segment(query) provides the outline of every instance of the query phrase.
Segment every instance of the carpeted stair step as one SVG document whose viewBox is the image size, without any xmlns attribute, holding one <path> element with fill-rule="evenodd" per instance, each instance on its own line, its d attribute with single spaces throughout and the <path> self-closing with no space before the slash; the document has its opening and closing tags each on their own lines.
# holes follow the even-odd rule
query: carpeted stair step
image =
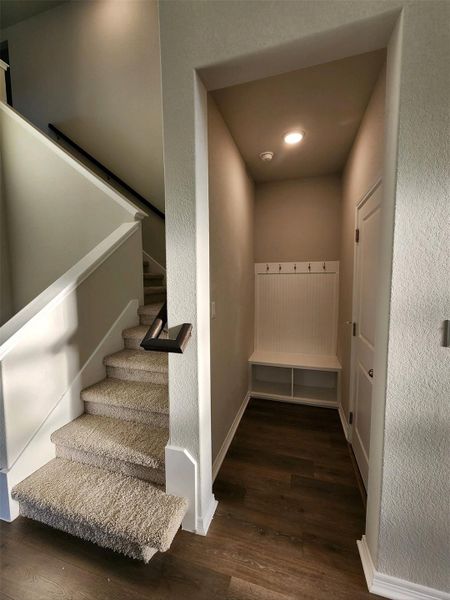
<svg viewBox="0 0 450 600">
<path fill-rule="evenodd" d="M 144 298 L 145 304 L 160 302 L 164 302 L 166 298 L 166 286 L 144 286 Z"/>
<path fill-rule="evenodd" d="M 187 499 L 169 495 L 158 487 L 141 480 L 80 463 L 57 458 L 49 462 L 15 487 L 12 493 L 13 498 L 19 501 L 21 514 L 55 528 L 134 558 L 148 562 L 157 551 L 165 552 L 169 547 L 187 510 Z"/>
<path fill-rule="evenodd" d="M 145 286 L 163 286 L 164 276 L 163 274 L 144 272 L 143 277 Z"/>
<path fill-rule="evenodd" d="M 152 424 L 157 427 L 169 427 L 169 413 L 168 390 L 167 386 L 152 383 L 118 380 L 111 378 L 107 378 L 81 391 L 81 397 L 84 402 L 85 413 L 144 423 Z"/>
<path fill-rule="evenodd" d="M 140 325 L 151 325 L 158 314 L 163 305 L 163 302 L 157 302 L 155 303 L 150 303 L 143 305 L 138 308 L 138 313 L 140 320 Z"/>
<path fill-rule="evenodd" d="M 144 259 L 143 262 L 143 271 L 144 273 L 148 273 L 150 268 L 150 264 L 148 260 Z"/>
<path fill-rule="evenodd" d="M 121 420 L 108 417 L 87 414 L 83 415 L 59 429 L 51 435 L 51 441 L 56 445 L 56 456 L 62 458 L 81 462 L 160 484 L 165 484 L 164 463 L 165 448 L 169 436 L 168 429 L 155 427 L 147 424 Z"/>
<path fill-rule="evenodd" d="M 168 363 L 167 354 L 154 352 L 149 352 L 132 349 L 125 349 L 104 358 L 107 375 L 116 379 L 154 383 L 168 385 Z"/>
<path fill-rule="evenodd" d="M 142 341 L 149 329 L 149 325 L 141 325 L 131 328 L 125 329 L 122 333 L 125 348 L 129 348 L 136 349 L 144 351 L 144 350 L 140 345 Z M 163 330 L 159 336 L 160 339 L 168 339 L 168 332 Z"/>
</svg>

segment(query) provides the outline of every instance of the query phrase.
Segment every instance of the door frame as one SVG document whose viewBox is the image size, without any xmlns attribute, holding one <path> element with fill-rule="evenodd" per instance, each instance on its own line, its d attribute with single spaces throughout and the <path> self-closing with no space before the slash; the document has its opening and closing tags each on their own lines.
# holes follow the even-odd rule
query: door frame
<svg viewBox="0 0 450 600">
<path fill-rule="evenodd" d="M 356 363 L 356 338 L 352 332 L 351 341 L 350 372 L 349 393 L 349 414 L 353 412 L 353 418 L 352 423 L 348 425 L 348 440 L 351 445 L 353 451 L 353 437 L 355 421 L 355 385 Z M 357 306 L 357 301 L 358 295 L 357 293 L 359 281 L 358 274 L 358 245 L 354 240 L 353 263 L 352 303 L 352 326 L 356 322 L 358 313 Z M 382 183 L 382 176 L 380 173 L 375 181 L 363 195 L 355 206 L 354 213 L 354 230 L 358 229 L 358 212 L 362 207 L 366 203 L 379 187 Z M 378 310 L 376 313 L 376 319 L 380 318 Z M 381 241 L 381 233 L 380 231 L 379 242 Z M 369 473 L 370 471 L 370 459 L 369 461 Z M 378 250 L 380 252 L 380 244 Z"/>
</svg>

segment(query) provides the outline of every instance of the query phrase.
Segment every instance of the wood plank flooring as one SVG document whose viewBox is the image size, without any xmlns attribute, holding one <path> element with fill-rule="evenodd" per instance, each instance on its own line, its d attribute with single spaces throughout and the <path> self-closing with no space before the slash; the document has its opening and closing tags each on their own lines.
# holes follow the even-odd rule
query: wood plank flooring
<svg viewBox="0 0 450 600">
<path fill-rule="evenodd" d="M 356 544 L 364 530 L 364 508 L 349 452 L 336 412 L 331 410 L 252 399 L 213 487 L 220 504 L 207 537 L 179 532 L 169 552 L 157 555 L 147 566 L 21 517 L 11 524 L 0 523 L 0 600 L 301 600 L 372 600 L 376 597 L 367 592 Z"/>
</svg>

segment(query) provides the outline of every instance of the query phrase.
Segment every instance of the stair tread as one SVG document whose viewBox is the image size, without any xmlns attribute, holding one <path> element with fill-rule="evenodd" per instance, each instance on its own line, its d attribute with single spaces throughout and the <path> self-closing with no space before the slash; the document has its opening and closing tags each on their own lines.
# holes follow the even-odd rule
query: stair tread
<svg viewBox="0 0 450 600">
<path fill-rule="evenodd" d="M 132 340 L 139 344 L 143 340 L 149 329 L 150 325 L 140 325 L 134 327 L 123 330 L 122 335 L 125 340 Z M 167 331 L 163 330 L 158 337 L 161 339 L 168 339 L 169 336 Z"/>
<path fill-rule="evenodd" d="M 166 293 L 166 287 L 164 286 L 144 286 L 144 294 L 161 294 Z"/>
<path fill-rule="evenodd" d="M 168 414 L 169 410 L 168 393 L 168 389 L 167 385 L 144 382 L 137 382 L 126 380 L 122 380 L 111 378 L 105 378 L 105 379 L 83 390 L 81 394 L 82 400 L 86 402 L 99 403 L 124 408 L 136 410 L 163 413 Z"/>
<path fill-rule="evenodd" d="M 152 554 L 151 549 L 162 551 L 167 550 L 182 521 L 187 508 L 186 499 L 166 494 L 161 488 L 142 480 L 81 463 L 57 458 L 52 460 L 16 486 L 12 493 L 13 499 L 33 508 L 43 516 L 41 520 L 49 525 L 77 535 L 83 538 L 124 553 L 148 561 Z M 138 547 L 140 556 L 129 546 Z"/>
<path fill-rule="evenodd" d="M 168 429 L 155 427 L 148 424 L 89 414 L 84 414 L 56 431 L 51 436 L 51 440 L 55 445 L 78 450 L 87 453 L 91 453 L 104 458 L 118 460 L 151 468 L 163 469 L 165 448 L 169 437 Z"/>
<path fill-rule="evenodd" d="M 125 349 L 107 356 L 103 359 L 106 366 L 119 368 L 154 372 L 163 373 L 167 373 L 168 369 L 168 363 L 167 354 L 156 352 L 147 352 L 137 349 Z"/>
<path fill-rule="evenodd" d="M 151 303 L 139 306 L 138 311 L 138 315 L 155 316 L 156 316 L 162 307 L 163 306 L 163 302 L 158 302 L 154 303 Z"/>
</svg>

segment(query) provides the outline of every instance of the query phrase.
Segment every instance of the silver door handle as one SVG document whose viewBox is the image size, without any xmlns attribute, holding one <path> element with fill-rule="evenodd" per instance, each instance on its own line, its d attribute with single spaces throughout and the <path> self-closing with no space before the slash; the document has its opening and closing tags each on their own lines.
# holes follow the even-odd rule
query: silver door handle
<svg viewBox="0 0 450 600">
<path fill-rule="evenodd" d="M 373 369 L 370 369 L 368 372 L 369 377 L 373 378 Z"/>
</svg>

